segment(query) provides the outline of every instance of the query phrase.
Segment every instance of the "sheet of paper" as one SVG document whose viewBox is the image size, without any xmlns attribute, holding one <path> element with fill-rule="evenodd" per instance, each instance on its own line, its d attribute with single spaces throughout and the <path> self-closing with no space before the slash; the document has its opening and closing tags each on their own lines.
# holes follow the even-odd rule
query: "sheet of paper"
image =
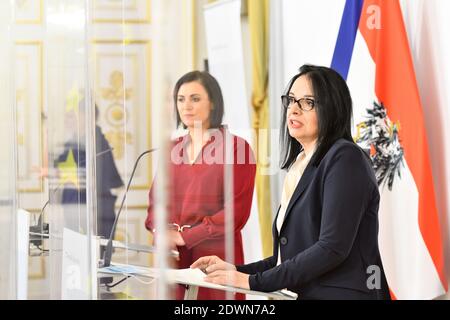
<svg viewBox="0 0 450 320">
<path fill-rule="evenodd" d="M 97 283 L 97 275 L 96 271 L 98 258 L 96 254 L 97 252 L 95 244 L 97 240 L 93 237 L 90 239 L 85 235 L 64 227 L 63 234 L 62 267 L 61 292 L 62 300 L 78 300 L 95 299 L 97 296 L 97 285 L 91 285 Z M 88 257 L 89 247 L 91 250 L 90 257 Z"/>
<path fill-rule="evenodd" d="M 193 269 L 188 268 L 184 269 L 169 269 L 165 270 L 166 280 L 173 283 L 181 283 L 196 286 L 242 293 L 247 294 L 256 294 L 256 291 L 254 291 L 238 288 L 209 283 L 204 280 L 206 274 L 199 269 Z M 131 274 L 154 278 L 159 278 L 162 271 L 155 268 L 150 268 L 126 265 L 115 263 L 109 267 L 99 269 L 99 272 L 122 274 Z M 276 299 L 285 299 L 292 300 L 297 298 L 297 294 L 294 293 L 287 290 L 281 290 L 276 292 L 266 293 L 259 292 L 259 294 Z"/>
<path fill-rule="evenodd" d="M 204 272 L 199 269 L 193 269 L 188 268 L 184 269 L 173 269 L 168 271 L 168 278 L 172 280 L 182 282 L 196 284 L 196 283 L 200 284 L 204 284 L 205 283 L 204 278 L 206 275 Z"/>
</svg>

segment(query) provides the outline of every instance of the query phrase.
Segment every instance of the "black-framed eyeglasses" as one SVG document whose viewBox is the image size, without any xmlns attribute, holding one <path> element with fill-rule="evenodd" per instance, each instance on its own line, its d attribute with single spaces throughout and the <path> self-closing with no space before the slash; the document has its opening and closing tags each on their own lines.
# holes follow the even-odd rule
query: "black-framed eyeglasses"
<svg viewBox="0 0 450 320">
<path fill-rule="evenodd" d="M 293 104 L 296 103 L 302 111 L 310 111 L 315 107 L 316 103 L 317 102 L 313 99 L 309 98 L 301 98 L 297 100 L 292 96 L 287 95 L 283 95 L 282 97 L 281 95 L 282 103 L 283 107 L 287 109 Z"/>
</svg>

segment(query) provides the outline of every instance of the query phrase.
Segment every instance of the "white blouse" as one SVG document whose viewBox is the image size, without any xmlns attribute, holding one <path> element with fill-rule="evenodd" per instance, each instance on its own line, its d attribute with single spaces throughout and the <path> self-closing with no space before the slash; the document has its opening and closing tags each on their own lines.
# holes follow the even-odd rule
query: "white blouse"
<svg viewBox="0 0 450 320">
<path fill-rule="evenodd" d="M 307 154 L 303 151 L 298 155 L 296 161 L 292 164 L 287 173 L 284 181 L 281 199 L 281 205 L 277 219 L 276 224 L 277 229 L 279 233 L 284 222 L 285 214 L 291 198 L 312 156 L 314 153 L 315 149 L 309 154 Z M 277 265 L 281 264 L 280 246 L 278 246 L 278 256 Z"/>
</svg>

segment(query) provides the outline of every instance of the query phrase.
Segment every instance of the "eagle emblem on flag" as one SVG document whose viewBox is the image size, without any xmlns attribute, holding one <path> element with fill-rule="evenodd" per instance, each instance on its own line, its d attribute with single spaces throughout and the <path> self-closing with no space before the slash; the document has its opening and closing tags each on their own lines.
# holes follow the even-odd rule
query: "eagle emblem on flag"
<svg viewBox="0 0 450 320">
<path fill-rule="evenodd" d="M 363 147 L 370 147 L 370 155 L 376 175 L 377 181 L 379 186 L 387 186 L 391 191 L 395 177 L 401 178 L 401 168 L 404 167 L 404 152 L 399 139 L 400 122 L 393 123 L 388 117 L 383 103 L 373 102 L 373 108 L 366 109 L 368 113 L 367 120 L 362 122 L 357 125 L 357 134 L 355 141 Z"/>
</svg>

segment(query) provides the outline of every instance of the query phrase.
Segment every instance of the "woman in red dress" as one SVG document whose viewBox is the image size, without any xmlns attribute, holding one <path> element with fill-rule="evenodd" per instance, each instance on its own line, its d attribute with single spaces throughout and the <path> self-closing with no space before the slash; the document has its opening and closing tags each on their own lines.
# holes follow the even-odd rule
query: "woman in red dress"
<svg viewBox="0 0 450 320">
<path fill-rule="evenodd" d="M 233 150 L 232 167 L 234 223 L 234 264 L 244 264 L 244 259 L 241 232 L 250 215 L 256 167 L 252 151 L 248 143 L 243 139 L 228 132 L 222 121 L 224 110 L 222 92 L 215 78 L 206 72 L 193 71 L 180 78 L 175 86 L 173 95 L 177 114 L 177 125 L 181 124 L 188 130 L 188 134 L 173 141 L 169 162 L 170 190 L 168 194 L 168 218 L 170 223 L 182 227 L 168 230 L 169 247 L 179 250 L 180 255 L 177 264 L 177 268 L 189 268 L 191 264 L 199 258 L 206 255 L 216 255 L 225 260 L 224 163 L 230 163 L 226 154 Z M 225 291 L 199 288 L 198 298 L 203 300 L 216 299 L 226 299 Z M 156 232 L 153 213 L 154 206 L 152 185 L 149 195 L 149 203 L 146 227 L 150 232 Z M 176 297 L 182 300 L 184 293 L 184 287 L 179 286 Z M 236 294 L 235 299 L 243 299 L 244 295 Z M 226 150 L 226 143 L 230 143 Z"/>
</svg>

